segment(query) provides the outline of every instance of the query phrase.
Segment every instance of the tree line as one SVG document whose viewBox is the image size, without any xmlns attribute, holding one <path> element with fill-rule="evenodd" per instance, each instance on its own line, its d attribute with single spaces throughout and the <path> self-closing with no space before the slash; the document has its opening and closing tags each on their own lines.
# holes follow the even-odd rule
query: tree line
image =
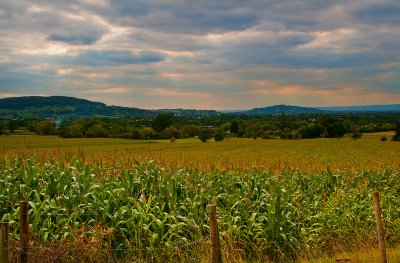
<svg viewBox="0 0 400 263">
<path fill-rule="evenodd" d="M 396 131 L 393 140 L 400 140 L 400 115 L 392 114 L 371 114 L 313 115 L 287 115 L 283 113 L 278 116 L 243 115 L 227 114 L 216 117 L 198 118 L 177 116 L 163 112 L 152 119 L 128 118 L 109 118 L 103 117 L 63 120 L 58 127 L 53 119 L 0 120 L 0 134 L 12 134 L 17 128 L 24 127 L 30 131 L 40 135 L 58 135 L 64 138 L 82 138 L 109 137 L 131 139 L 162 139 L 198 137 L 203 142 L 213 137 L 217 140 L 224 140 L 225 136 L 235 137 L 272 139 L 276 138 L 285 139 L 328 138 L 339 138 L 349 133 L 353 139 L 359 139 L 365 132 Z"/>
</svg>

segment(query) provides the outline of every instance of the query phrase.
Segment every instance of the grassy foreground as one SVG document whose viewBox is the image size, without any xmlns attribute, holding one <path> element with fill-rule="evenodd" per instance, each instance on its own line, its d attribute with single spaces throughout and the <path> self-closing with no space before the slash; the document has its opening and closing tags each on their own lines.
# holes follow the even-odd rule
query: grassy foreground
<svg viewBox="0 0 400 263">
<path fill-rule="evenodd" d="M 26 199 L 29 203 L 33 262 L 170 262 L 207 262 L 209 255 L 208 205 L 216 202 L 224 262 L 333 262 L 336 257 L 350 257 L 353 262 L 375 262 L 377 244 L 371 192 L 380 191 L 382 212 L 389 251 L 389 262 L 399 262 L 400 226 L 400 173 L 399 164 L 400 148 L 397 142 L 380 142 L 381 134 L 371 134 L 356 142 L 347 138 L 292 141 L 232 139 L 221 143 L 212 142 L 202 143 L 195 140 L 178 140 L 177 144 L 166 141 L 136 141 L 113 139 L 60 139 L 56 137 L 24 136 L 0 137 L 0 221 L 10 221 L 12 230 L 12 263 L 16 260 L 19 236 L 18 227 L 19 200 Z"/>
</svg>

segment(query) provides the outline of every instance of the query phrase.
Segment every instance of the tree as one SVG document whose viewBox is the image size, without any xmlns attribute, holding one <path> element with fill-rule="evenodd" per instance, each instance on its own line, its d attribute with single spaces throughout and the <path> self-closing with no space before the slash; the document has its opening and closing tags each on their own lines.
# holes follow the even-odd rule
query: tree
<svg viewBox="0 0 400 263">
<path fill-rule="evenodd" d="M 49 120 L 45 120 L 36 124 L 36 133 L 40 135 L 52 135 L 56 134 L 56 127 L 54 121 Z"/>
<path fill-rule="evenodd" d="M 16 121 L 13 119 L 11 119 L 8 123 L 8 129 L 10 133 L 13 133 L 17 127 L 18 126 Z"/>
<path fill-rule="evenodd" d="M 400 141 L 400 123 L 399 121 L 396 125 L 395 130 L 395 134 L 392 139 L 392 141 Z"/>
<path fill-rule="evenodd" d="M 230 126 L 230 132 L 233 133 L 237 134 L 239 131 L 239 125 L 237 121 L 233 121 Z"/>
<path fill-rule="evenodd" d="M 360 139 L 362 137 L 363 133 L 361 132 L 359 127 L 353 124 L 350 127 L 351 132 L 350 133 L 351 138 L 355 140 Z"/>
<path fill-rule="evenodd" d="M 339 137 L 343 137 L 346 132 L 346 130 L 345 126 L 341 123 L 336 122 L 328 125 L 327 128 L 328 137 L 332 137 L 334 138 Z"/>
<path fill-rule="evenodd" d="M 309 124 L 309 125 L 301 127 L 299 130 L 299 134 L 300 133 L 302 138 L 318 138 L 320 136 L 320 132 L 318 128 L 313 124 Z"/>
<path fill-rule="evenodd" d="M 6 124 L 2 121 L 0 121 L 0 137 L 3 133 L 4 134 L 6 126 Z"/>
<path fill-rule="evenodd" d="M 81 124 L 77 123 L 74 123 L 70 125 L 61 125 L 59 131 L 59 136 L 63 137 L 64 138 L 79 138 L 83 137 L 83 127 Z"/>
<path fill-rule="evenodd" d="M 88 137 L 108 137 L 108 133 L 106 129 L 104 128 L 103 124 L 99 123 L 99 124 L 94 125 L 87 130 L 85 134 L 87 138 Z"/>
<path fill-rule="evenodd" d="M 199 126 L 193 125 L 183 125 L 180 130 L 182 134 L 183 137 L 194 137 L 198 135 L 201 128 Z"/>
<path fill-rule="evenodd" d="M 214 138 L 215 141 L 222 141 L 226 138 L 225 137 L 226 132 L 222 129 L 220 129 L 216 130 L 216 132 Z"/>
<path fill-rule="evenodd" d="M 145 128 L 141 128 L 139 131 L 140 134 L 142 139 L 150 139 L 154 137 L 154 133 L 155 134 L 153 129 L 149 127 L 144 127 Z"/>
<path fill-rule="evenodd" d="M 174 126 L 170 126 L 164 130 L 163 133 L 166 139 L 167 138 L 172 138 L 170 137 L 179 138 L 180 136 L 180 131 Z"/>
<path fill-rule="evenodd" d="M 211 138 L 211 131 L 209 129 L 205 128 L 204 128 L 200 130 L 198 137 L 202 142 L 206 142 L 207 140 Z"/>
<path fill-rule="evenodd" d="M 130 138 L 133 139 L 140 139 L 141 137 L 140 130 L 136 128 L 134 128 L 130 133 Z"/>
<path fill-rule="evenodd" d="M 155 116 L 157 117 L 153 120 L 152 127 L 156 132 L 161 132 L 165 130 L 168 127 L 172 125 L 174 120 L 174 116 L 170 114 L 163 114 L 165 113 Z"/>
</svg>

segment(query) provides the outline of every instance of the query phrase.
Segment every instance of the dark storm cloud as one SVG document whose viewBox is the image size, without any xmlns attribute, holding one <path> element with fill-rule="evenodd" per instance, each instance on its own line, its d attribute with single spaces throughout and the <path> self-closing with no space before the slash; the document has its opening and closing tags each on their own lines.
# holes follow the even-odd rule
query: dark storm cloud
<svg viewBox="0 0 400 263">
<path fill-rule="evenodd" d="M 165 58 L 163 54 L 155 52 L 142 52 L 135 54 L 128 51 L 108 50 L 102 51 L 90 51 L 84 52 L 78 56 L 75 57 L 72 61 L 77 64 L 95 66 L 107 66 L 116 65 L 114 66 L 123 65 L 133 64 L 152 63 L 162 62 Z"/>
<path fill-rule="evenodd" d="M 138 1 L 133 4 L 126 1 L 112 1 L 115 13 L 112 15 L 111 19 L 116 22 L 125 25 L 133 25 L 158 31 L 163 31 L 193 34 L 204 34 L 214 32 L 222 32 L 236 30 L 242 30 L 256 25 L 260 18 L 259 14 L 255 14 L 251 6 L 249 7 L 244 1 L 210 1 L 206 0 L 204 1 Z M 104 15 L 109 14 L 106 9 Z"/>
<path fill-rule="evenodd" d="M 400 1 L 383 1 L 381 2 L 377 2 L 370 5 L 363 5 L 358 9 L 353 12 L 353 16 L 357 21 L 361 21 L 368 24 L 382 24 L 391 25 L 400 24 Z"/>
<path fill-rule="evenodd" d="M 75 45 L 90 45 L 94 43 L 98 40 L 98 36 L 92 36 L 84 34 L 79 35 L 75 34 L 73 34 L 53 33 L 47 37 L 47 40 L 63 42 Z"/>
</svg>

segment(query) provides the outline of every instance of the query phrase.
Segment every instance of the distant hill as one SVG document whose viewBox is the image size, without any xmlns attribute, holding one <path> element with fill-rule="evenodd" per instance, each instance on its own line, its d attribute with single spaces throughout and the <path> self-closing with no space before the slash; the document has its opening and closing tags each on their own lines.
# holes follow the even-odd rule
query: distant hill
<svg viewBox="0 0 400 263">
<path fill-rule="evenodd" d="M 242 113 L 249 114 L 260 114 L 275 115 L 279 115 L 283 113 L 284 112 L 289 115 L 304 114 L 306 114 L 327 113 L 327 112 L 321 109 L 297 106 L 283 105 L 274 105 L 276 106 L 271 106 L 260 108 L 255 108 L 251 110 L 242 112 Z"/>
<path fill-rule="evenodd" d="M 325 110 L 325 111 L 346 112 L 400 112 L 400 104 L 391 104 L 387 105 L 374 105 L 354 106 L 343 106 L 323 107 L 318 107 L 317 109 Z"/>
<path fill-rule="evenodd" d="M 71 97 L 61 96 L 42 97 L 40 96 L 29 96 L 27 97 L 16 97 L 0 99 L 0 117 L 7 118 L 48 118 L 63 117 L 78 118 L 96 116 L 122 116 L 126 115 L 133 116 L 144 116 L 152 113 L 148 111 L 140 109 L 115 106 L 108 106 L 103 103 L 97 102 L 93 102 L 88 100 Z"/>
<path fill-rule="evenodd" d="M 279 115 L 283 112 L 289 115 L 306 114 L 319 114 L 350 113 L 356 113 L 381 112 L 400 112 L 400 104 L 393 104 L 389 105 L 376 105 L 354 106 L 344 106 L 322 107 L 306 107 L 286 105 L 279 105 L 271 106 L 260 108 L 255 108 L 251 110 L 245 111 L 239 113 L 246 114 L 258 114 L 275 115 Z"/>
<path fill-rule="evenodd" d="M 151 117 L 160 113 L 169 113 L 182 116 L 212 116 L 220 114 L 216 111 L 198 110 L 175 109 L 169 110 L 147 110 L 136 108 L 116 106 L 107 106 L 106 104 L 73 97 L 61 96 L 52 96 L 48 97 L 36 96 L 28 96 L 26 97 L 16 97 L 0 99 L 0 118 L 55 118 L 59 117 L 76 118 L 92 117 L 96 116 L 101 117 L 123 117 L 123 116 L 144 118 L 145 117 Z"/>
<path fill-rule="evenodd" d="M 224 111 L 219 112 L 212 110 L 178 109 L 163 109 L 149 110 L 130 107 L 114 106 L 107 106 L 106 104 L 73 97 L 61 96 L 52 96 L 48 97 L 38 96 L 29 96 L 25 97 L 16 97 L 0 99 L 0 118 L 68 118 L 103 117 L 127 117 L 150 118 L 161 113 L 170 113 L 177 116 L 190 117 L 203 117 L 218 116 L 223 113 L 236 114 L 250 114 L 259 115 L 263 114 L 270 115 L 279 115 L 284 112 L 289 115 L 308 114 L 350 113 L 365 112 L 400 112 L 400 104 L 384 105 L 352 106 L 322 107 L 315 107 L 317 108 L 286 105 L 278 105 L 252 109 L 245 111 L 236 110 Z"/>
<path fill-rule="evenodd" d="M 172 114 L 176 116 L 189 117 L 202 117 L 217 116 L 221 114 L 217 111 L 213 110 L 205 110 L 187 109 L 183 109 L 179 108 L 181 109 L 160 109 L 152 110 L 153 113 L 157 114 L 164 113 L 168 113 Z"/>
</svg>

